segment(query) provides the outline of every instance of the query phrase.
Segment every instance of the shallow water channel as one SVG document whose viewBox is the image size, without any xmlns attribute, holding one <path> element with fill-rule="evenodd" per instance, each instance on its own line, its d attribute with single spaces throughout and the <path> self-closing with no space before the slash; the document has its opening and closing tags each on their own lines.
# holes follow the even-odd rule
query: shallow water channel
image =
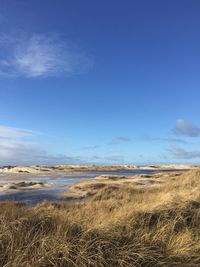
<svg viewBox="0 0 200 267">
<path fill-rule="evenodd" d="M 149 170 L 118 170 L 116 171 L 95 171 L 75 173 L 71 174 L 63 173 L 58 173 L 54 175 L 38 176 L 28 176 L 24 178 L 20 178 L 15 179 L 14 174 L 7 179 L 5 174 L 1 177 L 0 175 L 0 183 L 14 182 L 25 181 L 35 181 L 39 182 L 55 184 L 55 186 L 50 188 L 45 188 L 28 190 L 8 192 L 9 193 L 0 192 L 0 201 L 11 200 L 17 201 L 25 203 L 29 205 L 34 205 L 41 201 L 45 200 L 54 201 L 60 201 L 59 199 L 62 193 L 66 188 L 83 179 L 91 179 L 96 177 L 96 176 L 109 174 L 114 175 L 119 175 L 132 176 L 138 174 L 152 174 L 156 172 L 160 172 L 161 171 Z"/>
</svg>

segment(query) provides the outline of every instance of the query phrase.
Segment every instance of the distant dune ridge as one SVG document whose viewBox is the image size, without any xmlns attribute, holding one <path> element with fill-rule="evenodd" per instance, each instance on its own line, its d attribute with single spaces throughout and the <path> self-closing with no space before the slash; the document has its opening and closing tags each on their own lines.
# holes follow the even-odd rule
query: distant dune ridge
<svg viewBox="0 0 200 267">
<path fill-rule="evenodd" d="M 45 166 L 41 166 L 37 165 L 31 166 L 4 166 L 0 167 L 0 173 L 34 173 L 34 174 L 47 172 L 58 171 L 64 171 L 68 172 L 79 171 L 85 171 L 106 170 L 133 170 L 131 169 L 138 170 L 161 170 L 188 169 L 195 169 L 200 167 L 198 166 L 191 165 L 185 164 L 170 164 L 168 165 L 154 165 L 144 166 L 130 165 L 108 166 L 88 165 L 65 165 Z"/>
</svg>

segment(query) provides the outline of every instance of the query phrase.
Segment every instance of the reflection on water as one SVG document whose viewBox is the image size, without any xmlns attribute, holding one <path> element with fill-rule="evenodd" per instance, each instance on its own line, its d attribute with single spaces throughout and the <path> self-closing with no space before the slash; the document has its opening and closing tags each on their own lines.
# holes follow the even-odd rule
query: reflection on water
<svg viewBox="0 0 200 267">
<path fill-rule="evenodd" d="M 15 201 L 23 202 L 29 205 L 34 205 L 41 201 L 46 200 L 53 201 L 57 201 L 59 197 L 61 190 L 56 188 L 57 189 L 53 188 L 53 190 L 47 189 L 30 190 L 28 191 L 16 192 L 10 193 L 0 194 L 0 201 L 10 200 Z"/>
<path fill-rule="evenodd" d="M 52 188 L 39 189 L 29 190 L 19 192 L 19 191 L 15 192 L 5 193 L 0 193 L 0 201 L 10 200 L 23 202 L 29 205 L 34 205 L 41 201 L 45 200 L 54 201 L 58 201 L 61 194 L 66 188 L 78 181 L 82 179 L 86 179 L 93 178 L 100 175 L 104 174 L 121 175 L 131 176 L 137 174 L 151 174 L 159 171 L 151 170 L 119 170 L 117 171 L 96 171 L 84 172 L 72 174 L 65 174 L 56 176 L 27 177 L 20 180 L 27 181 L 37 181 L 47 183 L 51 183 L 57 185 L 63 185 L 62 187 L 56 186 Z M 2 181 L 0 178 L 0 183 L 13 182 L 17 181 L 14 179 L 7 179 L 3 178 Z"/>
</svg>

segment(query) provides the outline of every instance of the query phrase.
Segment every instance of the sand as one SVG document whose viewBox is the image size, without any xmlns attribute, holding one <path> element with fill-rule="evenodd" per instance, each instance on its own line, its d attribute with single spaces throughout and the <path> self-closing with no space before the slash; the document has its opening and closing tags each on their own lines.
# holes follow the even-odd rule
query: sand
<svg viewBox="0 0 200 267">
<path fill-rule="evenodd" d="M 100 175 L 93 179 L 88 179 L 82 180 L 76 183 L 65 190 L 62 197 L 64 199 L 81 199 L 89 197 L 94 195 L 97 193 L 103 188 L 110 185 L 115 186 L 124 186 L 122 185 L 130 186 L 128 185 L 133 186 L 136 188 L 142 188 L 151 189 L 160 186 L 170 179 L 172 179 L 175 177 L 182 175 L 186 171 L 180 171 L 176 172 L 164 172 L 153 174 L 140 174 L 131 176 L 111 175 Z"/>
</svg>

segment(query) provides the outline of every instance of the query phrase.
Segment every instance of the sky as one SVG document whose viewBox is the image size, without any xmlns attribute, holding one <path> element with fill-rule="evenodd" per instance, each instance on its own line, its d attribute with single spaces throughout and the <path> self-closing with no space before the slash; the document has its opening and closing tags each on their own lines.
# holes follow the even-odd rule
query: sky
<svg viewBox="0 0 200 267">
<path fill-rule="evenodd" d="M 200 92 L 200 15 L 200 0 L 112 0 L 108 1 L 80 0 L 17 0 L 0 0 L 0 161 L 0 165 L 65 164 L 102 164 L 107 165 L 130 164 L 144 165 L 149 164 L 184 163 L 200 164 L 200 110 L 199 106 Z"/>
</svg>

